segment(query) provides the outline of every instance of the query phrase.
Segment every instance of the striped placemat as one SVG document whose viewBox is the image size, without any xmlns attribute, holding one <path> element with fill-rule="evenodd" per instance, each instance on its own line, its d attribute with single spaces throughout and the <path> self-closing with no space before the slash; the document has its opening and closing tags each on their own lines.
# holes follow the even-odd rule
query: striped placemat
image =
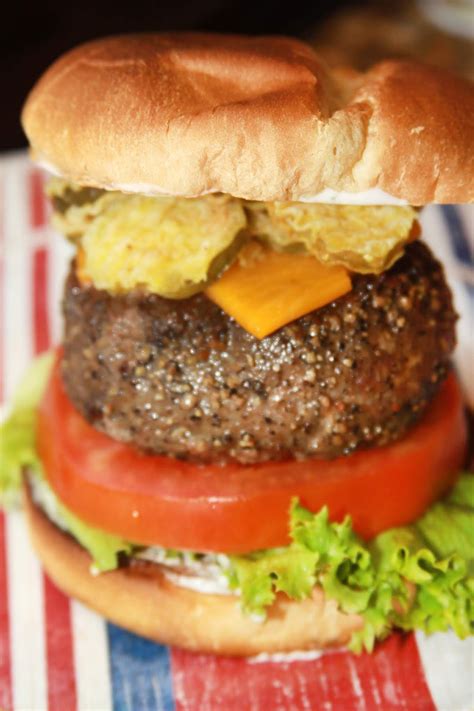
<svg viewBox="0 0 474 711">
<path fill-rule="evenodd" d="M 44 574 L 31 549 L 21 511 L 0 516 L 0 709 L 68 711 L 158 711 L 265 710 L 274 709 L 341 711 L 399 710 L 416 711 L 469 711 L 474 705 L 472 640 L 461 642 L 452 635 L 394 635 L 370 655 L 355 656 L 345 651 L 316 655 L 297 655 L 293 660 L 257 658 L 246 660 L 197 655 L 155 644 L 119 629 L 63 595 Z M 0 157 L 0 401 L 7 402 L 31 358 L 60 340 L 61 330 L 59 303 L 68 263 L 69 249 L 65 240 L 54 235 L 48 224 L 48 210 L 42 194 L 43 177 L 22 152 Z M 472 386 L 474 281 L 472 267 L 472 212 L 468 207 L 429 207 L 423 214 L 424 235 L 446 264 L 460 316 L 457 364 L 466 387 L 466 396 L 474 404 Z"/>
</svg>

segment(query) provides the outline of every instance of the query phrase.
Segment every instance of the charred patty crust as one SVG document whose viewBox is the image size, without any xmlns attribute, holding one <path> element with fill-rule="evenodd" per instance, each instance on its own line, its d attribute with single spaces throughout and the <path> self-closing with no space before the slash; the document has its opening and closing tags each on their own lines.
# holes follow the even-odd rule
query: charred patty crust
<svg viewBox="0 0 474 711">
<path fill-rule="evenodd" d="M 400 437 L 420 416 L 446 374 L 455 339 L 455 314 L 443 271 L 426 246 L 418 242 L 407 247 L 406 254 L 390 270 L 378 276 L 354 274 L 352 291 L 338 300 L 295 321 L 262 340 L 253 337 L 202 293 L 184 300 L 171 300 L 137 291 L 124 295 L 113 295 L 79 283 L 73 266 L 67 279 L 64 301 L 65 325 L 63 378 L 70 400 L 89 422 L 108 435 L 147 451 L 199 462 L 251 462 L 306 457 L 332 458 L 362 448 L 383 445 Z"/>
</svg>

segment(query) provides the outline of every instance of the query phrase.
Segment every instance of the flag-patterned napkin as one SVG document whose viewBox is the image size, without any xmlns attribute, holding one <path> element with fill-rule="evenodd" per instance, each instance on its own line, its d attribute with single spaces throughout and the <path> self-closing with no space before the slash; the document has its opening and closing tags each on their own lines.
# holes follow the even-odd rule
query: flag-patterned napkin
<svg viewBox="0 0 474 711">
<path fill-rule="evenodd" d="M 247 660 L 198 655 L 155 644 L 125 632 L 63 595 L 44 574 L 31 548 L 21 511 L 0 516 L 0 709 L 22 711 L 159 711 L 268 710 L 376 711 L 468 711 L 474 707 L 472 639 L 461 642 L 452 635 L 394 635 L 369 655 L 355 656 L 345 651 L 317 654 L 296 654 L 291 657 L 258 657 Z M 22 152 L 0 157 L 0 401 L 7 402 L 31 358 L 60 340 L 61 330 L 59 303 L 69 255 L 68 243 L 51 232 L 43 191 L 43 177 Z M 423 214 L 424 236 L 445 263 L 460 315 L 457 363 L 469 402 L 474 406 L 473 345 L 474 271 L 472 264 L 473 214 L 469 207 L 428 207 Z"/>
</svg>

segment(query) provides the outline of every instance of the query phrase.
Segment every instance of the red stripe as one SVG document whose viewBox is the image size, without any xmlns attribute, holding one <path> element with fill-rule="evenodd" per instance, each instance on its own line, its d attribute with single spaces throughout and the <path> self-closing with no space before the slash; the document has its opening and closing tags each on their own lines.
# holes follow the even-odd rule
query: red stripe
<svg viewBox="0 0 474 711">
<path fill-rule="evenodd" d="M 47 577 L 43 575 L 45 621 L 48 703 L 48 711 L 73 711 L 77 705 L 77 699 L 72 636 L 70 601 Z M 50 324 L 47 298 L 49 265 L 48 252 L 45 248 L 37 248 L 33 255 L 33 319 L 34 351 L 36 355 L 50 347 Z M 33 190 L 30 197 L 35 203 L 35 194 Z M 33 204 L 32 211 L 33 216 L 36 209 Z"/>
<path fill-rule="evenodd" d="M 368 709 L 379 709 L 378 700 L 382 698 L 382 706 L 385 711 L 399 711 L 403 709 L 410 711 L 436 711 L 436 707 L 431 696 L 424 673 L 416 642 L 415 635 L 395 634 L 378 647 L 372 656 L 366 654 L 354 658 L 357 674 L 361 684 Z"/>
<path fill-rule="evenodd" d="M 247 708 L 262 710 L 282 708 L 302 709 L 307 708 L 318 709 L 317 700 L 322 699 L 323 685 L 318 670 L 319 660 L 308 662 L 297 661 L 289 663 L 252 663 L 236 658 L 220 658 L 201 654 L 197 655 L 173 648 L 171 655 L 171 661 L 176 704 L 176 711 L 209 711 L 222 708 L 228 711 L 241 711 L 243 700 Z"/>
<path fill-rule="evenodd" d="M 270 662 L 252 663 L 245 660 L 198 655 L 178 650 L 172 650 L 172 669 L 177 711 L 211 711 L 217 708 L 224 708 L 228 711 L 241 711 L 243 698 L 248 708 L 260 709 L 286 708 L 334 711 L 399 711 L 436 711 L 424 678 L 414 636 L 393 635 L 388 641 L 378 646 L 374 654 L 357 657 L 347 652 L 326 653 L 314 660 L 274 663 Z"/>
<path fill-rule="evenodd" d="M 76 684 L 74 671 L 70 605 L 70 601 L 54 584 L 48 577 L 44 576 L 44 597 L 46 628 L 46 648 L 47 670 L 48 704 L 49 711 L 72 711 L 77 707 L 76 692 Z"/>
<path fill-rule="evenodd" d="M 42 173 L 36 169 L 32 169 L 28 176 L 29 186 L 29 216 L 30 226 L 34 229 L 38 229 L 44 227 L 47 223 L 47 204 L 44 193 L 44 182 Z"/>
<path fill-rule="evenodd" d="M 36 355 L 46 350 L 50 347 L 50 329 L 48 307 L 47 289 L 49 265 L 47 248 L 39 248 L 34 251 L 33 260 L 33 317 L 34 351 Z"/>
</svg>

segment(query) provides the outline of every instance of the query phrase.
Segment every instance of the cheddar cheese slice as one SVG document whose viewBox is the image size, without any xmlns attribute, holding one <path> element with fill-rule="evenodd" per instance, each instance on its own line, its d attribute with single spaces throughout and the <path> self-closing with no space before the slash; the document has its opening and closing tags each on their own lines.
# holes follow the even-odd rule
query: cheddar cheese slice
<svg viewBox="0 0 474 711">
<path fill-rule="evenodd" d="M 265 249 L 264 258 L 253 260 L 238 260 L 216 281 L 206 289 L 207 296 L 217 304 L 251 334 L 259 338 L 263 338 L 288 323 L 334 300 L 351 290 L 351 282 L 348 272 L 344 267 L 324 265 L 314 257 L 306 254 L 283 253 Z"/>
</svg>

